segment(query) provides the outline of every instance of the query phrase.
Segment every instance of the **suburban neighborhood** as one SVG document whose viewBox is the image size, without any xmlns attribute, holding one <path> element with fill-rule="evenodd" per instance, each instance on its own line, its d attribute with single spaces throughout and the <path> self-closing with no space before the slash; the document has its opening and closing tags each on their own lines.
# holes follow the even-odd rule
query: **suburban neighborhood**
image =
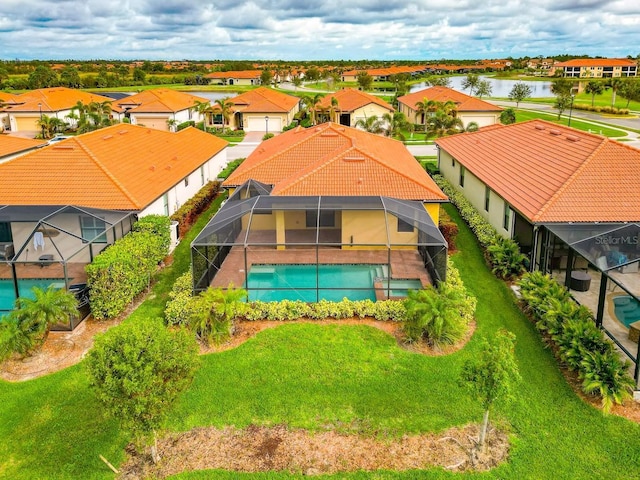
<svg viewBox="0 0 640 480">
<path fill-rule="evenodd" d="M 374 60 L 12 60 L 0 58 L 0 404 L 0 478 L 296 478 L 310 475 L 337 478 L 639 478 L 640 445 L 640 57 L 548 54 L 536 56 L 456 59 Z"/>
</svg>

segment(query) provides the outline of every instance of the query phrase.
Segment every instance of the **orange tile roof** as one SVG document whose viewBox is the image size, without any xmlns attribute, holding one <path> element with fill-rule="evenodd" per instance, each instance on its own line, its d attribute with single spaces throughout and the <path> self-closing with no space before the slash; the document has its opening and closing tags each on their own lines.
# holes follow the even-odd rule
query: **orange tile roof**
<svg viewBox="0 0 640 480">
<path fill-rule="evenodd" d="M 563 62 L 556 63 L 555 67 L 595 67 L 599 66 L 603 67 L 605 66 L 609 67 L 630 66 L 638 65 L 635 60 L 625 59 L 605 59 L 607 58 L 595 59 L 588 58 L 586 59 L 574 59 Z"/>
<path fill-rule="evenodd" d="M 238 186 L 250 179 L 273 185 L 272 195 L 294 196 L 315 195 L 354 196 L 380 195 L 402 199 L 440 202 L 448 199 L 401 142 L 381 136 L 333 123 L 326 123 L 307 129 L 298 127 L 262 143 L 223 184 L 227 186 Z"/>
<path fill-rule="evenodd" d="M 637 197 L 640 190 L 640 150 L 607 138 L 540 120 L 533 120 L 525 122 L 456 135 L 436 140 L 437 145 L 452 156 L 533 223 L 571 222 L 611 222 L 640 221 L 640 202 Z"/>
<path fill-rule="evenodd" d="M 110 102 L 112 110 L 118 112 L 121 110 L 116 105 L 114 100 L 110 98 L 86 92 L 80 90 L 63 87 L 54 87 L 29 91 L 18 96 L 17 100 L 20 104 L 10 107 L 8 111 L 25 112 L 39 112 L 41 107 L 42 113 L 51 113 L 70 109 L 80 101 L 86 105 L 92 102 Z"/>
<path fill-rule="evenodd" d="M 331 99 L 335 97 L 338 102 L 338 108 L 344 112 L 352 112 L 369 104 L 373 103 L 393 112 L 394 110 L 392 106 L 378 97 L 352 88 L 346 88 L 331 94 L 328 94 L 320 100 L 319 105 L 322 108 L 329 108 L 331 105 Z"/>
<path fill-rule="evenodd" d="M 120 108 L 137 113 L 173 113 L 189 109 L 194 107 L 196 101 L 201 102 L 209 102 L 209 99 L 170 89 L 161 88 L 142 91 L 134 95 L 124 98 L 115 102 Z"/>
<path fill-rule="evenodd" d="M 237 71 L 215 72 L 205 75 L 205 78 L 218 78 L 223 79 L 230 78 L 253 79 L 260 78 L 262 74 L 262 70 L 248 70 L 244 71 Z"/>
<path fill-rule="evenodd" d="M 456 103 L 458 112 L 475 111 L 502 111 L 501 107 L 482 100 L 476 97 L 470 96 L 455 90 L 446 87 L 438 86 L 434 86 L 429 88 L 405 95 L 398 98 L 398 102 L 403 104 L 415 110 L 417 109 L 416 104 L 425 99 L 441 102 L 452 101 Z"/>
<path fill-rule="evenodd" d="M 38 140 L 6 135 L 0 135 L 0 158 L 3 157 L 15 154 L 35 148 L 46 143 L 44 140 Z"/>
<path fill-rule="evenodd" d="M 34 151 L 0 165 L 0 205 L 75 205 L 95 208 L 140 211 L 157 199 L 177 183 L 226 147 L 226 141 L 193 128 L 188 128 L 177 133 L 166 132 L 128 124 L 120 124 L 68 139 Z"/>
<path fill-rule="evenodd" d="M 260 87 L 256 89 L 248 91 L 230 99 L 230 101 L 234 106 L 234 111 L 240 111 L 244 113 L 287 113 L 294 109 L 300 102 L 300 98 L 282 93 L 272 89 L 264 87 Z"/>
<path fill-rule="evenodd" d="M 346 76 L 355 76 L 362 71 L 366 71 L 369 75 L 374 76 L 385 76 L 394 75 L 405 73 L 409 73 L 407 74 L 424 70 L 426 68 L 423 66 L 393 66 L 384 68 L 360 69 L 357 69 L 346 71 L 341 75 Z"/>
<path fill-rule="evenodd" d="M 17 103 L 18 101 L 18 95 L 16 95 L 9 93 L 4 92 L 0 92 L 0 103 Z"/>
</svg>

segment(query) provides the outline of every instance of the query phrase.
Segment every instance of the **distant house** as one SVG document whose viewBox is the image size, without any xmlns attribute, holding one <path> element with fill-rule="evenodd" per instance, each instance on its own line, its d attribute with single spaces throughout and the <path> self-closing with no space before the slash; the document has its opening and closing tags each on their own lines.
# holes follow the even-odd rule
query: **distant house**
<svg viewBox="0 0 640 480">
<path fill-rule="evenodd" d="M 322 116 L 331 117 L 331 112 L 334 112 L 334 117 L 340 124 L 352 127 L 355 127 L 358 120 L 365 120 L 369 117 L 375 116 L 379 118 L 388 113 L 393 114 L 394 110 L 392 106 L 377 96 L 366 93 L 356 89 L 346 88 L 334 93 L 328 94 L 322 98 L 316 108 L 320 111 Z M 330 117 L 326 120 L 332 120 Z"/>
<path fill-rule="evenodd" d="M 230 192 L 229 199 L 192 244 L 194 290 L 204 290 L 210 285 L 226 288 L 230 283 L 246 286 L 250 299 L 288 298 L 314 302 L 323 299 L 380 299 L 406 296 L 407 290 L 443 281 L 446 275 L 447 245 L 437 227 L 440 205 L 448 199 L 401 142 L 334 123 L 326 123 L 310 128 L 297 127 L 262 143 L 223 184 Z M 296 273 L 301 270 L 307 274 L 303 279 Z"/>
<path fill-rule="evenodd" d="M 113 104 L 111 98 L 64 87 L 53 87 L 29 91 L 14 98 L 15 103 L 11 103 L 3 108 L 8 118 L 8 130 L 15 132 L 26 132 L 35 136 L 39 131 L 38 122 L 43 115 L 56 118 L 73 125 L 76 121 L 69 117 L 74 106 L 81 102 L 86 106 L 94 102 L 101 104 L 110 102 L 111 114 L 117 118 L 121 112 L 120 108 Z"/>
<path fill-rule="evenodd" d="M 197 102 L 208 103 L 209 99 L 170 89 L 158 88 L 143 91 L 139 93 L 114 102 L 123 112 L 124 117 L 130 118 L 131 124 L 167 131 L 184 122 L 191 120 L 197 123 L 203 120 L 202 115 L 196 111 Z"/>
<path fill-rule="evenodd" d="M 15 136 L 2 135 L 0 138 L 0 163 L 2 163 L 22 155 L 32 150 L 42 146 L 46 143 L 46 141 L 19 137 Z"/>
<path fill-rule="evenodd" d="M 498 123 L 502 108 L 493 104 L 446 87 L 439 86 L 435 86 L 423 90 L 405 95 L 398 98 L 398 108 L 400 112 L 404 113 L 409 121 L 416 124 L 424 125 L 427 119 L 428 113 L 418 113 L 418 103 L 427 100 L 444 103 L 448 101 L 452 101 L 456 104 L 457 116 L 462 122 L 465 128 L 472 122 L 477 123 L 479 127 L 491 125 Z"/>
<path fill-rule="evenodd" d="M 209 79 L 209 83 L 212 83 L 226 85 L 250 86 L 255 85 L 261 85 L 261 80 L 262 70 L 249 70 L 245 71 L 237 71 L 215 72 L 205 75 L 205 78 Z"/>
<path fill-rule="evenodd" d="M 242 129 L 247 132 L 257 131 L 262 132 L 281 132 L 283 127 L 289 125 L 293 120 L 300 107 L 300 98 L 282 93 L 266 87 L 260 87 L 227 100 L 232 106 L 232 116 L 226 126 L 235 129 Z M 207 120 L 208 127 L 222 127 L 222 116 L 219 112 L 219 107 L 214 104 Z"/>
<path fill-rule="evenodd" d="M 630 77 L 636 77 L 638 68 L 636 61 L 628 59 L 592 59 L 575 59 L 564 62 L 559 62 L 554 65 L 556 69 L 562 69 L 564 77 L 577 78 L 607 78 Z"/>
<path fill-rule="evenodd" d="M 364 71 L 372 77 L 374 81 L 389 81 L 389 78 L 393 75 L 407 74 L 410 77 L 422 74 L 426 71 L 424 66 L 391 66 L 391 67 L 367 69 L 359 69 L 349 70 L 342 73 L 341 78 L 343 82 L 356 82 L 359 73 Z"/>
<path fill-rule="evenodd" d="M 0 164 L 0 257 L 0 282 L 12 281 L 8 297 L 0 296 L 0 314 L 12 309 L 15 297 L 26 294 L 32 285 L 54 286 L 60 288 L 86 281 L 85 267 L 98 253 L 128 232 L 136 217 L 152 214 L 169 215 L 190 198 L 207 182 L 216 178 L 226 162 L 226 141 L 193 128 L 174 133 L 125 124 L 120 124 L 61 141 Z"/>
<path fill-rule="evenodd" d="M 17 95 L 12 94 L 3 92 L 0 91 L 0 133 L 6 130 L 10 130 L 9 116 L 4 108 L 11 105 L 17 103 Z"/>
</svg>

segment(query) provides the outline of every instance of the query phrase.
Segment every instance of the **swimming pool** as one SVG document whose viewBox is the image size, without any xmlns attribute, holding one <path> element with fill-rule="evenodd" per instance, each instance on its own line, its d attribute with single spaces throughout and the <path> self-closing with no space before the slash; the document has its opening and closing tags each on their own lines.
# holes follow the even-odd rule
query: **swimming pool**
<svg viewBox="0 0 640 480">
<path fill-rule="evenodd" d="M 615 316 L 620 322 L 628 328 L 633 323 L 640 320 L 640 304 L 633 297 L 626 295 L 621 295 L 613 298 Z"/>
<path fill-rule="evenodd" d="M 0 318 L 14 308 L 15 299 L 16 299 L 13 281 L 5 279 L 0 279 Z M 21 296 L 32 298 L 31 289 L 34 287 L 39 287 L 44 289 L 48 288 L 51 284 L 64 286 L 64 281 L 60 279 L 24 279 L 22 280 L 18 280 L 18 286 Z"/>
<path fill-rule="evenodd" d="M 275 264 L 269 265 L 253 265 L 250 270 L 244 287 L 248 290 L 250 301 L 259 300 L 263 301 L 300 300 L 306 302 L 315 302 L 322 299 L 333 301 L 339 301 L 346 297 L 351 300 L 377 300 L 373 282 L 389 278 L 388 265 L 352 264 L 325 264 L 315 265 Z M 406 296 L 408 288 L 421 288 L 420 280 L 391 280 L 391 296 Z M 387 285 L 385 280 L 381 283 L 386 289 Z"/>
</svg>

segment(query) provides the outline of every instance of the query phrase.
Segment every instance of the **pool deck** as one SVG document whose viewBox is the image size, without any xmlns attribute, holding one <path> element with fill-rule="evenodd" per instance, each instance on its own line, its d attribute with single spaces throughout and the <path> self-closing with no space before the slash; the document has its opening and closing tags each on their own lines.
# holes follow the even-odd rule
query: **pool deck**
<svg viewBox="0 0 640 480">
<path fill-rule="evenodd" d="M 388 250 L 345 250 L 338 248 L 291 248 L 284 250 L 277 250 L 272 247 L 252 247 L 247 250 L 247 262 L 245 266 L 244 248 L 234 246 L 224 261 L 220 270 L 212 281 L 211 286 L 225 288 L 231 283 L 236 286 L 242 286 L 245 281 L 245 269 L 249 270 L 253 264 L 313 264 L 317 263 L 322 264 L 387 264 L 389 260 Z M 391 250 L 391 279 L 415 279 L 420 280 L 423 286 L 431 285 L 431 281 L 428 273 L 424 267 L 422 259 L 416 250 Z"/>
<path fill-rule="evenodd" d="M 63 265 L 58 262 L 48 264 L 32 263 L 20 264 L 16 264 L 17 275 L 19 279 L 64 279 L 64 272 Z M 70 284 L 77 283 L 86 283 L 87 276 L 85 270 L 85 263 L 67 263 L 67 272 Z M 0 279 L 12 279 L 13 277 L 11 266 L 3 262 L 0 265 Z"/>
</svg>

